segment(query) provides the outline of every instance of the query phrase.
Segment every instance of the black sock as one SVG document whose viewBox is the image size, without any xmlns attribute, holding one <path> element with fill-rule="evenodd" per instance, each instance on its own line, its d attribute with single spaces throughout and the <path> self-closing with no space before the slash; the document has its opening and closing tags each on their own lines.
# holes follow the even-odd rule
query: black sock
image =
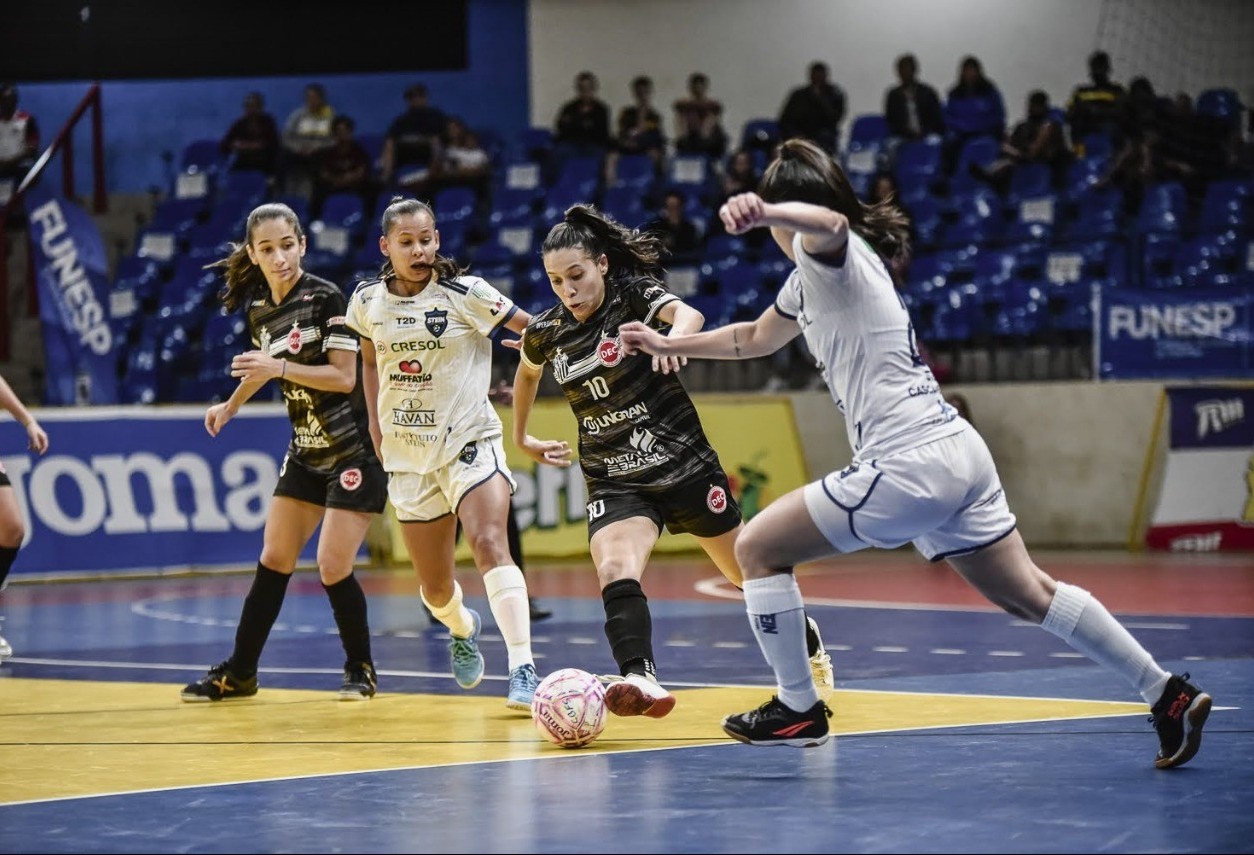
<svg viewBox="0 0 1254 855">
<path fill-rule="evenodd" d="M 281 608 L 290 576 L 267 568 L 259 562 L 251 589 L 244 602 L 235 638 L 235 646 L 230 660 L 232 672 L 238 677 L 247 679 L 256 673 L 260 656 L 272 627 L 277 618 Z"/>
<path fill-rule="evenodd" d="M 350 573 L 346 578 L 330 586 L 323 585 L 331 604 L 348 664 L 365 663 L 373 665 L 371 654 L 371 644 L 367 612 L 367 600 L 355 574 Z"/>
<path fill-rule="evenodd" d="M 13 564 L 18 552 L 18 547 L 0 547 L 0 587 L 2 587 Z"/>
<path fill-rule="evenodd" d="M 656 671 L 653 658 L 651 618 L 646 598 L 638 581 L 631 579 L 621 579 L 610 584 L 602 590 L 603 603 L 606 615 L 605 632 L 613 655 L 623 676 L 632 673 L 655 675 Z"/>
<path fill-rule="evenodd" d="M 511 504 L 509 512 L 507 516 L 507 543 L 510 554 L 514 562 L 520 569 L 525 571 L 521 542 L 520 532 Z"/>
</svg>

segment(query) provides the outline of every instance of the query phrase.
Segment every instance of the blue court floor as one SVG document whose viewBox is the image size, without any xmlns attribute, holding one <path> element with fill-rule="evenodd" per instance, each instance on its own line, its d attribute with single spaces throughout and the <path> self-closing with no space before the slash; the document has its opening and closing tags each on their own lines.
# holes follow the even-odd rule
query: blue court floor
<svg viewBox="0 0 1254 855">
<path fill-rule="evenodd" d="M 450 679 L 445 637 L 424 623 L 408 573 L 365 571 L 381 694 L 360 705 L 335 700 L 342 657 L 328 604 L 312 572 L 297 577 L 264 655 L 257 698 L 214 704 L 181 704 L 179 688 L 228 655 L 248 576 L 214 575 L 147 580 L 16 584 L 3 595 L 1 630 L 16 652 L 0 669 L 0 852 L 1211 852 L 1254 852 L 1254 619 L 1238 607 L 1224 615 L 1115 611 L 1170 671 L 1186 671 L 1216 699 L 1199 756 L 1176 771 L 1153 768 L 1157 740 L 1138 695 L 1040 629 L 988 608 L 842 601 L 823 597 L 810 604 L 836 665 L 838 690 L 832 701 L 834 741 L 809 750 L 748 747 L 725 738 L 717 721 L 769 698 L 771 680 L 738 601 L 706 595 L 711 566 L 695 559 L 651 595 L 659 674 L 680 698 L 675 713 L 663 720 L 614 719 L 593 747 L 569 752 L 541 742 L 528 718 L 503 709 L 505 654 L 494 628 L 484 628 L 488 679 L 468 693 Z M 553 618 L 532 625 L 539 672 L 572 666 L 602 673 L 612 670 L 598 596 L 566 581 L 576 570 L 539 568 L 528 573 Z M 1237 576 L 1235 601 L 1250 602 L 1254 570 Z M 487 602 L 476 592 L 469 598 L 491 624 Z"/>
</svg>

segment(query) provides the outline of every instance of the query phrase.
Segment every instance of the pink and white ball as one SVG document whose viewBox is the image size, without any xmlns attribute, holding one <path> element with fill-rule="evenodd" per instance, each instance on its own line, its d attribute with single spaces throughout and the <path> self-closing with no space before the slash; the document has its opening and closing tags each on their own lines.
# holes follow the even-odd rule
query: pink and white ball
<svg viewBox="0 0 1254 855">
<path fill-rule="evenodd" d="M 604 731 L 607 717 L 604 687 L 599 679 L 589 672 L 573 668 L 566 668 L 551 673 L 542 680 L 536 690 L 531 706 L 533 720 L 539 733 L 548 741 L 565 748 L 576 748 L 589 745 Z"/>
</svg>

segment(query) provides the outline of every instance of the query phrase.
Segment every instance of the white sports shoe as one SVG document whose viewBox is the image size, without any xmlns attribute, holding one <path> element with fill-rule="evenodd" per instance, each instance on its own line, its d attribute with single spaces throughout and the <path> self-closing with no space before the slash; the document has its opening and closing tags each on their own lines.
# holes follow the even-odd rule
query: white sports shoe
<svg viewBox="0 0 1254 855">
<path fill-rule="evenodd" d="M 829 700 L 834 692 L 834 671 L 831 659 L 824 647 L 817 623 L 812 617 L 806 616 L 810 628 L 819 639 L 819 650 L 809 659 L 814 683 L 820 699 L 825 702 Z"/>
<path fill-rule="evenodd" d="M 11 646 L 3 636 L 0 636 L 0 660 L 8 658 L 13 655 L 13 650 Z"/>
<path fill-rule="evenodd" d="M 620 716 L 633 716 L 642 715 L 655 718 L 663 718 L 676 706 L 676 698 L 660 685 L 655 679 L 635 673 L 630 673 L 625 678 L 614 676 L 604 678 L 608 683 L 605 693 L 606 707 L 614 714 Z"/>
</svg>

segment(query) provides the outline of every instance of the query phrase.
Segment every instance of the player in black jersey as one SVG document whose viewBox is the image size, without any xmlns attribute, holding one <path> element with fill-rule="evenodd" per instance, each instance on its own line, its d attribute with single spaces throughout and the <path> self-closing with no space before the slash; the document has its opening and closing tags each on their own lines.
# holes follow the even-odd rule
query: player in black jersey
<svg viewBox="0 0 1254 855">
<path fill-rule="evenodd" d="M 183 701 L 214 701 L 256 694 L 257 668 L 262 650 L 283 603 L 287 585 L 304 546 L 321 524 L 317 557 L 321 580 L 330 600 L 346 656 L 340 699 L 361 700 L 374 696 L 377 682 L 371 651 L 366 599 L 352 569 L 373 515 L 382 511 L 386 500 L 386 477 L 372 447 L 358 377 L 358 337 L 345 326 L 346 301 L 338 286 L 302 271 L 301 262 L 307 242 L 295 212 L 283 204 L 265 204 L 251 211 L 246 224 L 246 241 L 216 265 L 225 271 L 226 286 L 220 296 L 228 312 L 246 308 L 249 331 L 256 349 L 233 358 L 232 375 L 241 381 L 227 401 L 208 408 L 205 429 L 215 437 L 245 403 L 273 378 L 279 381 L 294 430 L 267 516 L 262 552 L 251 589 L 242 608 L 231 657 L 182 690 Z"/>
<path fill-rule="evenodd" d="M 694 404 L 676 374 L 687 360 L 626 355 L 619 346 L 618 327 L 630 321 L 671 326 L 673 336 L 697 332 L 705 322 L 701 314 L 664 288 L 659 279 L 659 240 L 654 236 L 629 230 L 589 206 L 573 206 L 547 236 L 542 247 L 545 269 L 561 303 L 532 317 L 526 329 L 514 389 L 514 439 L 519 448 L 539 462 L 568 467 L 572 451 L 565 442 L 539 440 L 527 434 L 527 423 L 544 365 L 550 363 L 579 424 L 579 460 L 587 484 L 590 549 L 602 589 L 606 620 L 605 631 L 623 679 L 611 681 L 606 691 L 607 707 L 616 714 L 662 717 L 674 707 L 675 699 L 656 680 L 648 603 L 639 583 L 646 563 L 662 530 L 691 533 L 723 574 L 739 587 L 742 575 L 734 555 L 734 542 L 742 527 L 740 511 L 721 464 L 704 433 Z M 814 629 L 813 648 L 817 680 L 831 688 L 830 662 Z"/>
<path fill-rule="evenodd" d="M 25 536 L 23 517 L 14 489 L 2 463 L 0 463 L 0 592 L 7 584 L 7 577 Z M 28 439 L 28 449 L 40 455 L 46 453 L 49 443 L 48 436 L 36 419 L 26 408 L 6 381 L 0 376 L 0 408 L 8 412 L 25 429 Z M 9 643 L 0 634 L 0 660 L 10 657 L 13 652 Z"/>
</svg>

